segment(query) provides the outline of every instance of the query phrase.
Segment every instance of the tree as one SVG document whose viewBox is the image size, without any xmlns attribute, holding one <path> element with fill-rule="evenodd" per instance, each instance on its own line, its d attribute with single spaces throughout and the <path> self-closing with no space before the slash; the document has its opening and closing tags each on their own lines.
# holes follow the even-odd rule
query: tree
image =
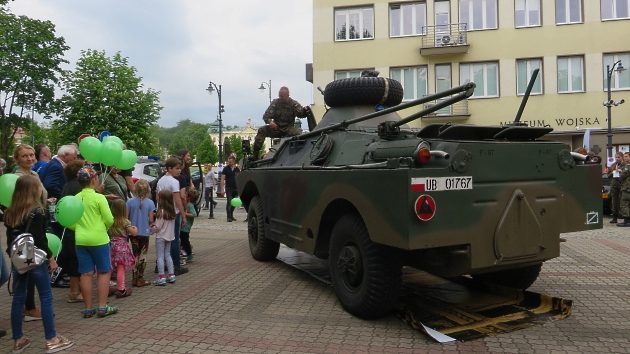
<svg viewBox="0 0 630 354">
<path fill-rule="evenodd" d="M 188 119 L 178 121 L 176 127 L 168 128 L 157 127 L 155 131 L 155 135 L 159 141 L 160 146 L 166 149 L 169 154 L 174 154 L 181 149 L 186 149 L 190 151 L 191 155 L 195 155 L 199 149 L 200 146 L 208 135 L 209 124 L 195 123 Z"/>
<path fill-rule="evenodd" d="M 140 155 L 145 155 L 155 150 L 155 141 L 151 134 L 151 127 L 156 124 L 161 108 L 159 104 L 159 93 L 151 89 L 143 90 L 142 78 L 137 76 L 137 70 L 128 64 L 128 59 L 117 52 L 113 57 L 107 57 L 104 51 L 87 50 L 83 51 L 74 71 L 68 71 L 63 78 L 64 95 L 60 98 L 59 113 L 60 118 L 53 123 L 61 130 L 61 138 L 66 141 L 75 141 L 83 133 L 95 135 L 102 131 L 108 131 L 122 139 L 129 149 L 135 150 Z"/>
<path fill-rule="evenodd" d="M 16 16 L 4 10 L 7 0 L 0 0 L 0 31 L 1 35 L 0 46 L 0 155 L 6 159 L 10 153 L 16 131 L 21 127 L 25 128 L 30 125 L 30 119 L 25 116 L 34 112 L 42 114 L 48 114 L 53 111 L 54 97 L 55 88 L 62 73 L 61 64 L 68 62 L 62 58 L 64 53 L 69 47 L 65 44 L 64 38 L 55 36 L 55 26 L 49 21 L 42 21 L 29 18 L 25 16 Z"/>
<path fill-rule="evenodd" d="M 198 146 L 196 152 L 196 160 L 204 164 L 209 163 L 215 164 L 218 160 L 218 148 L 215 144 L 211 136 L 206 134 L 204 138 Z"/>
<path fill-rule="evenodd" d="M 242 147 L 242 139 L 240 136 L 232 135 L 233 136 L 226 137 L 226 145 L 229 146 L 229 150 L 234 153 L 235 153 L 237 157 L 237 161 L 241 160 L 243 156 Z"/>
<path fill-rule="evenodd" d="M 222 156 L 224 161 L 227 161 L 227 159 L 232 152 L 230 141 L 228 136 L 226 136 L 224 137 L 223 148 L 223 152 Z"/>
<path fill-rule="evenodd" d="M 22 141 L 29 144 L 33 141 L 37 144 L 44 144 L 48 145 L 53 153 L 54 154 L 58 147 L 58 146 L 51 144 L 51 137 L 55 137 L 55 132 L 51 129 L 41 125 L 36 122 L 29 122 L 29 124 L 27 127 L 27 133 L 22 137 Z"/>
</svg>

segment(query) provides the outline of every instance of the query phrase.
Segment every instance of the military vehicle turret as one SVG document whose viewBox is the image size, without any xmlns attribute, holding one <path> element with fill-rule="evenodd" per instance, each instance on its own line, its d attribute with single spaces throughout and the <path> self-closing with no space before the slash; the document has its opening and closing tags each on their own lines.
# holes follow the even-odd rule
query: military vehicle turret
<svg viewBox="0 0 630 354">
<path fill-rule="evenodd" d="M 418 131 L 408 128 L 407 123 L 471 96 L 476 85 L 471 83 L 417 100 L 402 103 L 402 87 L 396 80 L 377 77 L 363 77 L 333 81 L 324 90 L 325 103 L 330 107 L 316 126 L 311 122 L 309 133 L 283 139 L 266 158 L 253 162 L 244 161 L 244 167 L 237 180 L 240 197 L 248 212 L 248 235 L 251 254 L 257 261 L 275 260 L 281 244 L 328 260 L 334 290 L 343 307 L 357 317 L 374 318 L 388 314 L 397 301 L 401 283 L 401 266 L 409 266 L 447 277 L 465 275 L 523 289 L 529 287 L 538 277 L 543 262 L 560 255 L 560 233 L 602 228 L 600 190 L 600 166 L 584 164 L 586 156 L 575 153 L 564 143 L 547 140 L 551 128 L 531 127 L 518 123 L 502 126 L 428 124 Z M 441 102 L 402 119 L 397 113 L 402 109 L 436 101 Z"/>
</svg>

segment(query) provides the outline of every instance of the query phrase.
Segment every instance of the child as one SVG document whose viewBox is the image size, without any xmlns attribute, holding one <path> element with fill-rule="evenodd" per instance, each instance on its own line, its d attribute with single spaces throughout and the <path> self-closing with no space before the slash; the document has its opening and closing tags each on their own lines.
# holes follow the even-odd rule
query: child
<svg viewBox="0 0 630 354">
<path fill-rule="evenodd" d="M 45 251 L 48 261 L 33 269 L 23 274 L 13 271 L 13 286 L 14 294 L 11 307 L 11 321 L 14 341 L 13 352 L 20 353 L 32 343 L 22 332 L 22 325 L 27 289 L 27 282 L 29 278 L 33 280 L 38 291 L 40 299 L 44 330 L 46 341 L 46 352 L 51 353 L 70 348 L 74 343 L 66 338 L 56 334 L 53 310 L 53 296 L 48 272 L 57 268 L 57 264 L 48 246 L 46 234 L 46 219 L 45 212 L 41 204 L 42 187 L 38 177 L 30 175 L 24 175 L 19 177 L 16 183 L 10 207 L 6 210 L 5 219 L 5 224 L 7 228 L 7 244 L 9 249 L 15 237 L 24 232 L 28 232 L 32 234 L 35 246 L 40 249 Z"/>
<path fill-rule="evenodd" d="M 77 181 L 83 189 L 76 195 L 83 201 L 84 211 L 80 220 L 70 228 L 75 229 L 75 245 L 78 262 L 78 268 L 80 275 L 80 285 L 85 307 L 82 312 L 85 319 L 93 316 L 104 317 L 117 313 L 118 308 L 108 305 L 109 282 L 111 275 L 111 263 L 110 242 L 107 230 L 113 223 L 113 217 L 105 196 L 96 192 L 95 188 L 100 188 L 100 183 L 95 170 L 89 167 L 84 167 L 77 173 Z M 92 281 L 95 268 L 97 273 L 97 295 L 98 309 L 92 308 Z"/>
<path fill-rule="evenodd" d="M 149 282 L 144 279 L 144 273 L 146 265 L 146 257 L 149 245 L 150 225 L 154 224 L 154 214 L 155 204 L 149 197 L 151 190 L 148 182 L 144 180 L 139 180 L 135 185 L 135 196 L 127 201 L 128 217 L 133 225 L 138 229 L 138 236 L 131 238 L 132 251 L 136 261 L 132 273 L 132 285 L 138 287 L 149 285 Z"/>
<path fill-rule="evenodd" d="M 127 289 L 125 285 L 125 269 L 133 266 L 136 261 L 129 244 L 129 236 L 137 236 L 138 230 L 127 218 L 127 210 L 125 202 L 121 199 L 116 199 L 111 202 L 111 209 L 114 220 L 113 224 L 108 231 L 110 237 L 111 247 L 111 255 L 112 267 L 117 271 L 117 285 L 116 298 L 126 297 L 131 295 L 131 289 Z"/>
<path fill-rule="evenodd" d="M 195 216 L 198 216 L 193 202 L 197 200 L 199 194 L 196 190 L 190 189 L 187 192 L 187 203 L 186 208 L 188 212 L 185 221 L 182 225 L 180 231 L 180 238 L 183 250 L 186 255 L 186 262 L 192 262 L 192 247 L 190 241 L 190 231 L 192 227 L 194 220 Z"/>
<path fill-rule="evenodd" d="M 157 193 L 158 208 L 156 220 L 152 228 L 156 233 L 156 255 L 159 278 L 155 280 L 153 284 L 157 286 L 164 286 L 168 283 L 175 283 L 174 264 L 170 252 L 171 243 L 174 239 L 176 213 L 173 198 L 173 193 L 169 190 L 163 189 Z M 164 274 L 165 262 L 168 273 L 168 278 Z"/>
</svg>

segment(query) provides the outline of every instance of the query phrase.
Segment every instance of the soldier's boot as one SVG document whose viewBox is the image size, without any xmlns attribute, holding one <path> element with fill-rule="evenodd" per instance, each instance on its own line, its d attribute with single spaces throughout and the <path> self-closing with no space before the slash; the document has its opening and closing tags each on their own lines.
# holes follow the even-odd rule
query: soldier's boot
<svg viewBox="0 0 630 354">
<path fill-rule="evenodd" d="M 614 224 L 616 224 L 618 221 L 616 214 L 613 214 L 613 216 L 609 223 Z"/>
<path fill-rule="evenodd" d="M 624 221 L 621 223 L 617 223 L 617 226 L 620 227 L 630 227 L 630 218 L 623 218 Z"/>
</svg>

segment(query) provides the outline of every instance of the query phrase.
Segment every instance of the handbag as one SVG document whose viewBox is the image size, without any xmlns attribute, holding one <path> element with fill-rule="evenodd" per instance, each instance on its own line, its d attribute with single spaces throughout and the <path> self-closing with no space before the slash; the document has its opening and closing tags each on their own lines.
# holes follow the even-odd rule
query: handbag
<svg viewBox="0 0 630 354">
<path fill-rule="evenodd" d="M 47 259 L 47 255 L 45 251 L 40 249 L 35 246 L 33 235 L 29 231 L 33 216 L 31 214 L 24 233 L 19 234 L 12 242 L 10 248 L 10 257 L 13 267 L 19 274 L 23 274 L 43 264 Z"/>
</svg>

